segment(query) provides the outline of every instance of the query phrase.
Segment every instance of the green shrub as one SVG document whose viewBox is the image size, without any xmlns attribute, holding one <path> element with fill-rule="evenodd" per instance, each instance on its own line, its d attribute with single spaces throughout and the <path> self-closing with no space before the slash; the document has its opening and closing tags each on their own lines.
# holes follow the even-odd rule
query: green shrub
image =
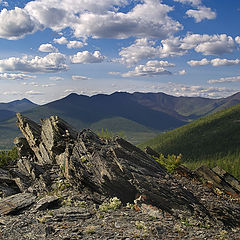
<svg viewBox="0 0 240 240">
<path fill-rule="evenodd" d="M 180 154 L 177 156 L 173 154 L 166 157 L 162 154 L 161 153 L 159 158 L 155 157 L 154 158 L 158 163 L 166 168 L 168 172 L 173 173 L 177 167 L 181 164 L 181 161 L 182 155 Z"/>
<path fill-rule="evenodd" d="M 10 162 L 12 161 L 16 161 L 18 157 L 18 152 L 16 147 L 13 147 L 11 150 L 7 151 L 5 151 L 1 150 L 0 153 L 0 167 L 6 165 Z"/>
</svg>

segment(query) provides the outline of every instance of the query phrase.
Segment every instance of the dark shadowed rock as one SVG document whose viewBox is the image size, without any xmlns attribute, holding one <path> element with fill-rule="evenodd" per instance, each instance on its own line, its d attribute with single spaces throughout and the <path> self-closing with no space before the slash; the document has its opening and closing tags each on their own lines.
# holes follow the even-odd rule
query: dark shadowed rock
<svg viewBox="0 0 240 240">
<path fill-rule="evenodd" d="M 60 201 L 60 198 L 56 196 L 47 196 L 43 198 L 38 201 L 36 205 L 35 210 L 43 210 L 47 209 L 51 208 L 50 209 L 58 206 Z"/>
<path fill-rule="evenodd" d="M 0 169 L 0 197 L 7 197 L 20 192 L 20 191 L 16 183 L 11 177 L 8 171 L 1 168 Z"/>
<path fill-rule="evenodd" d="M 151 157 L 136 147 L 121 138 L 117 138 L 113 140 L 105 140 L 100 138 L 90 130 L 83 130 L 79 135 L 74 147 L 72 155 L 69 161 L 69 179 L 75 185 L 81 188 L 86 185 L 92 190 L 108 196 L 117 196 L 123 203 L 133 202 L 137 196 L 144 195 L 147 202 L 161 208 L 166 211 L 172 212 L 175 210 L 186 210 L 190 212 L 194 210 L 193 205 L 201 207 L 194 195 L 181 187 L 165 179 L 166 170 Z"/>
</svg>

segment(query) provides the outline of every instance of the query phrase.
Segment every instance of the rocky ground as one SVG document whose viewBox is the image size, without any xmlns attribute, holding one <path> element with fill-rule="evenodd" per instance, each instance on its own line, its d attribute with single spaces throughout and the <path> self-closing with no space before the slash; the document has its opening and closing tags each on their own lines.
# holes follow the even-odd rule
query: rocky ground
<svg viewBox="0 0 240 240">
<path fill-rule="evenodd" d="M 85 130 L 78 134 L 62 120 L 57 118 L 51 118 L 44 121 L 41 126 L 20 115 L 18 125 L 26 138 L 15 140 L 20 154 L 17 162 L 0 169 L 0 239 L 18 240 L 26 239 L 151 239 L 219 239 L 240 240 L 240 182 L 219 168 L 213 170 L 203 167 L 194 172 L 192 172 L 181 165 L 173 175 L 169 173 L 145 153 L 121 139 L 109 140 L 99 138 L 89 130 Z"/>
</svg>

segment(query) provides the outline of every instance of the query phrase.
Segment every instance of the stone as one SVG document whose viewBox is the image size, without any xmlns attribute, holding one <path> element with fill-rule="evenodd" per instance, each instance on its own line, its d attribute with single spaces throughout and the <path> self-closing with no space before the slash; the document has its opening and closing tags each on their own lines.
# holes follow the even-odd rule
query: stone
<svg viewBox="0 0 240 240">
<path fill-rule="evenodd" d="M 35 210 L 38 211 L 36 210 L 41 210 L 50 209 L 58 206 L 60 202 L 60 198 L 57 196 L 47 196 L 39 200 L 36 204 Z"/>
<path fill-rule="evenodd" d="M 218 167 L 213 168 L 212 170 L 217 174 L 224 179 L 224 181 L 228 183 L 239 195 L 240 193 L 240 181 L 239 181 L 230 174 L 224 170 L 217 166 Z"/>
<path fill-rule="evenodd" d="M 211 169 L 209 167 L 205 166 L 201 166 L 201 167 L 197 169 L 194 171 L 198 176 L 203 178 L 211 184 L 214 188 L 218 188 L 222 190 L 226 193 L 230 193 L 232 195 L 238 195 L 238 192 L 219 175 Z"/>
<path fill-rule="evenodd" d="M 0 200 L 0 215 L 6 215 L 11 213 L 15 213 L 31 205 L 35 202 L 36 198 L 36 196 L 35 196 L 30 193 L 19 193 L 5 198 L 2 200 Z"/>
</svg>

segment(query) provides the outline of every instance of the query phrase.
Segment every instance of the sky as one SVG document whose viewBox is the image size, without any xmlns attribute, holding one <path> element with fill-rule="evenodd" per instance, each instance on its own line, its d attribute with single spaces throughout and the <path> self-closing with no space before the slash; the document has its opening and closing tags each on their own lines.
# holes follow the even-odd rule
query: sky
<svg viewBox="0 0 240 240">
<path fill-rule="evenodd" d="M 108 94 L 118 91 L 137 92 L 162 92 L 176 96 L 197 96 L 213 98 L 227 97 L 239 91 L 240 85 L 240 0 L 234 0 L 97 0 L 37 0 L 33 1 L 25 0 L 0 0 L 0 102 L 7 102 L 19 99 L 26 98 L 38 104 L 43 104 L 63 97 L 73 92 L 90 96 L 101 93 Z"/>
</svg>

